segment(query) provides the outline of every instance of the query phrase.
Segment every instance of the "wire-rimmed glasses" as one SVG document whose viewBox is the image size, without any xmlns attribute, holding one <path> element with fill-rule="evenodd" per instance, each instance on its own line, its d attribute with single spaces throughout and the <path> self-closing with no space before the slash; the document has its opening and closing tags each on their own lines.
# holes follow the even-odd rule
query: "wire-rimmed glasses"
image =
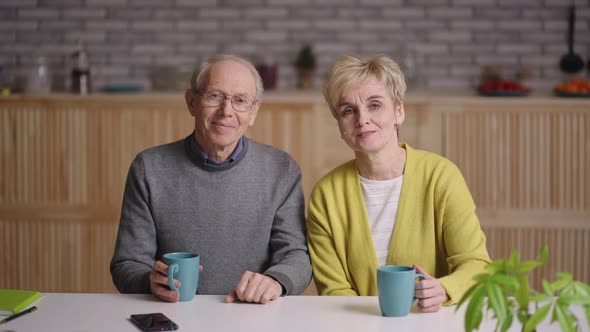
<svg viewBox="0 0 590 332">
<path fill-rule="evenodd" d="M 213 107 L 217 107 L 223 105 L 224 101 L 229 99 L 235 111 L 240 112 L 247 112 L 251 110 L 256 101 L 251 101 L 247 97 L 238 95 L 227 95 L 221 92 L 217 91 L 212 91 L 204 92 L 196 91 L 202 98 L 202 103 L 207 106 Z"/>
</svg>

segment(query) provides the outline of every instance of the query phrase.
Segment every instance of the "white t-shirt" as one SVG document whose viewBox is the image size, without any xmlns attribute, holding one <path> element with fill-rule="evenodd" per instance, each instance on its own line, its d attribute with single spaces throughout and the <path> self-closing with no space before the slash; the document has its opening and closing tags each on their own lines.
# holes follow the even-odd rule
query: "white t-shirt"
<svg viewBox="0 0 590 332">
<path fill-rule="evenodd" d="M 360 177 L 368 218 L 379 266 L 385 265 L 387 259 L 389 246 L 394 227 L 399 201 L 403 179 L 403 175 L 394 179 L 381 181 L 371 180 Z"/>
</svg>

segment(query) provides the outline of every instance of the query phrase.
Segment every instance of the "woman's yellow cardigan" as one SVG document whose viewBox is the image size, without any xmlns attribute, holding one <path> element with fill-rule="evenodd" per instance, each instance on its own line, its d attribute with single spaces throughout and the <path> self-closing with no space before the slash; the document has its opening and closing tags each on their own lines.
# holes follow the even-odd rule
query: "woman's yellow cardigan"
<svg viewBox="0 0 590 332">
<path fill-rule="evenodd" d="M 473 276 L 484 271 L 484 267 L 491 261 L 485 246 L 485 237 L 475 213 L 475 205 L 463 177 L 457 167 L 447 159 L 432 153 L 414 149 L 402 143 L 407 152 L 407 157 L 401 194 L 386 264 L 407 265 L 417 264 L 424 268 L 427 273 L 439 279 L 450 298 L 446 305 L 456 303 L 473 283 Z M 354 159 L 338 167 L 322 178 L 315 186 L 310 198 L 307 221 L 308 245 L 312 262 L 314 279 L 320 295 L 352 295 L 373 296 L 377 295 L 376 271 L 378 264 L 366 212 L 358 171 Z"/>
</svg>

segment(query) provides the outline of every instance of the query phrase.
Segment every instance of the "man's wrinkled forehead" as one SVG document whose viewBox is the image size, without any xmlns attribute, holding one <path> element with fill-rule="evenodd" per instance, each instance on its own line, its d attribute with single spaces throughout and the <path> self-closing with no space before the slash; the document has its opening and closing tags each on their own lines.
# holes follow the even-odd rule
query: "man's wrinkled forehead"
<svg viewBox="0 0 590 332">
<path fill-rule="evenodd" d="M 207 89 L 219 88 L 230 89 L 234 91 L 223 91 L 234 94 L 239 93 L 254 97 L 256 93 L 256 89 L 255 80 L 249 68 L 238 62 L 230 60 L 225 60 L 212 64 L 207 77 L 205 81 L 205 85 Z"/>
</svg>

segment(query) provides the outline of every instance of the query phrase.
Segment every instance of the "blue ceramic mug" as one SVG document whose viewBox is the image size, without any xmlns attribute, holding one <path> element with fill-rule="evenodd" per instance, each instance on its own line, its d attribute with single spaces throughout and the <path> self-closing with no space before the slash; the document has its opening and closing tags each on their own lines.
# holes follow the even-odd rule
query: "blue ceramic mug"
<svg viewBox="0 0 590 332">
<path fill-rule="evenodd" d="M 191 301 L 194 297 L 198 286 L 199 276 L 200 256 L 189 252 L 177 252 L 163 255 L 162 259 L 168 266 L 168 283 L 171 290 L 179 291 L 180 295 L 179 301 Z M 174 279 L 179 280 L 181 284 L 179 288 L 175 286 Z"/>
<path fill-rule="evenodd" d="M 408 266 L 388 265 L 378 267 L 377 271 L 378 283 L 378 294 L 380 306 L 383 316 L 405 316 L 409 314 L 412 305 L 415 299 L 414 294 L 416 283 L 416 278 L 426 279 L 424 275 L 416 272 L 414 268 Z"/>
</svg>

